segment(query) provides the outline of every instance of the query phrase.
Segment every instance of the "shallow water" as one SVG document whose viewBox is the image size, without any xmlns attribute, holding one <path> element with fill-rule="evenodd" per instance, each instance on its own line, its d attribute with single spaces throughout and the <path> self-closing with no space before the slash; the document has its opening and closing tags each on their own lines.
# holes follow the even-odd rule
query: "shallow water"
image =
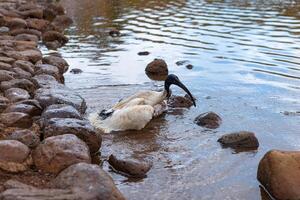
<svg viewBox="0 0 300 200">
<path fill-rule="evenodd" d="M 142 89 L 160 89 L 164 83 L 157 81 L 151 81 L 144 73 L 145 66 L 155 58 L 164 58 L 168 64 L 170 72 L 178 75 L 196 97 L 198 106 L 190 109 L 172 110 L 162 117 L 151 122 L 145 130 L 120 133 L 112 135 L 105 135 L 102 150 L 103 158 L 112 153 L 117 155 L 147 158 L 153 162 L 153 167 L 146 178 L 141 180 L 131 180 L 111 172 L 113 178 L 124 195 L 129 199 L 244 199 L 250 200 L 262 198 L 256 178 L 257 165 L 262 156 L 270 149 L 296 150 L 300 148 L 299 130 L 300 126 L 299 110 L 300 100 L 299 86 L 300 78 L 300 4 L 287 1 L 234 1 L 166 0 L 162 1 L 114 0 L 62 0 L 75 24 L 66 32 L 71 41 L 59 51 L 67 60 L 72 68 L 80 68 L 84 73 L 76 75 L 66 72 L 66 85 L 78 91 L 88 102 L 88 112 L 108 107 L 120 99 Z M 260 142 L 260 148 L 254 152 L 235 153 L 229 149 L 222 149 L 216 141 L 223 133 L 246 130 L 255 132 Z M 223 123 L 218 130 L 206 130 L 194 124 L 193 120 L 198 114 L 212 110 L 222 117 Z M 121 30 L 121 37 L 111 38 L 106 32 L 111 26 Z M 176 66 L 176 61 L 187 60 L 194 66 L 191 70 L 184 66 Z M 150 51 L 150 56 L 137 56 L 138 51 Z M 183 94 L 180 90 L 174 89 L 174 94 Z M 104 168 L 109 170 L 105 163 Z"/>
</svg>

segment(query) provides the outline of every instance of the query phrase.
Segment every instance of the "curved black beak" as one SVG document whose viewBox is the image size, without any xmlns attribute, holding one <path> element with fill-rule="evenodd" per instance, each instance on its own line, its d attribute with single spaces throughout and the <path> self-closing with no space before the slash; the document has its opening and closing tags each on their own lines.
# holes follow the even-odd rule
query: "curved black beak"
<svg viewBox="0 0 300 200">
<path fill-rule="evenodd" d="M 196 107 L 196 105 L 195 100 L 193 96 L 187 88 L 182 82 L 178 81 L 178 82 L 173 83 L 185 91 L 190 97 L 192 101 L 194 106 Z"/>
</svg>

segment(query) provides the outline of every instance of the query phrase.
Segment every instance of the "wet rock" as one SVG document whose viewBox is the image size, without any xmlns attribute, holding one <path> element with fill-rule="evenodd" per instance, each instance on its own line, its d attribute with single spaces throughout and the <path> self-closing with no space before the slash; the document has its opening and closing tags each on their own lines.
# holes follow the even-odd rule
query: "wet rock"
<svg viewBox="0 0 300 200">
<path fill-rule="evenodd" d="M 286 200 L 296 200 L 300 199 L 300 151 L 288 151 L 272 150 L 267 152 L 261 160 L 259 164 L 257 174 L 257 178 L 260 182 L 275 199 Z"/>
<path fill-rule="evenodd" d="M 13 69 L 13 73 L 14 71 L 16 75 L 15 76 L 16 78 L 23 79 L 30 79 L 32 76 L 32 74 L 18 67 L 14 68 Z"/>
<path fill-rule="evenodd" d="M 175 64 L 178 66 L 184 65 L 188 63 L 190 61 L 184 60 L 180 61 L 177 61 Z"/>
<path fill-rule="evenodd" d="M 68 65 L 69 66 L 65 59 L 62 58 L 57 56 L 48 56 L 44 57 L 42 61 L 43 61 L 44 64 L 48 64 L 53 65 L 57 67 L 58 67 L 59 70 L 61 74 L 65 73 L 68 69 Z"/>
<path fill-rule="evenodd" d="M 13 68 L 12 67 L 10 64 L 2 62 L 0 62 L 0 70 L 5 70 L 9 71 Z"/>
<path fill-rule="evenodd" d="M 168 106 L 172 108 L 188 108 L 192 106 L 193 104 L 192 100 L 189 98 L 181 96 L 177 96 L 173 95 L 169 98 L 168 102 Z"/>
<path fill-rule="evenodd" d="M 115 37 L 120 36 L 121 32 L 120 34 L 120 31 L 114 28 L 113 28 L 109 30 L 109 34 L 111 37 Z"/>
<path fill-rule="evenodd" d="M 30 156 L 30 150 L 27 146 L 20 142 L 15 140 L 3 140 L 1 141 L 0 142 L 0 153 L 1 151 L 0 158 L 0 168 L 3 170 L 10 172 L 18 172 L 27 170 L 32 163 L 32 160 Z"/>
<path fill-rule="evenodd" d="M 50 50 L 57 50 L 59 48 L 63 46 L 63 44 L 56 40 L 55 41 L 49 42 L 44 42 L 45 46 Z"/>
<path fill-rule="evenodd" d="M 38 101 L 37 101 L 33 99 L 26 99 L 28 100 L 23 100 L 16 103 L 17 104 L 25 104 L 34 106 L 40 110 L 42 110 L 42 108 Z"/>
<path fill-rule="evenodd" d="M 28 129 L 24 129 L 20 130 L 15 130 L 10 133 L 5 139 L 8 140 L 16 140 L 22 143 L 31 148 L 33 148 L 37 146 L 40 142 L 40 140 L 39 135 Z"/>
<path fill-rule="evenodd" d="M 70 26 L 73 22 L 73 20 L 69 17 L 65 15 L 58 15 L 60 16 L 55 16 L 57 17 L 53 20 L 52 24 L 56 29 L 57 30 L 62 31 Z"/>
<path fill-rule="evenodd" d="M 59 72 L 58 68 L 55 66 L 47 64 L 38 64 L 37 66 L 36 64 L 35 70 L 35 74 L 38 75 L 45 74 L 55 77 L 55 78 L 58 82 L 63 83 L 64 81 L 63 77 L 62 76 Z"/>
<path fill-rule="evenodd" d="M 119 159 L 114 156 L 115 155 L 110 155 L 108 162 L 113 168 L 115 170 L 118 172 L 124 173 L 129 176 L 136 177 L 141 177 L 141 178 L 146 176 L 147 172 L 151 169 L 152 166 L 153 165 L 147 162 L 134 159 Z"/>
<path fill-rule="evenodd" d="M 222 120 L 220 116 L 213 112 L 209 112 L 201 114 L 200 115 L 196 117 L 194 121 L 197 125 L 207 128 L 211 129 L 215 129 L 219 127 L 222 122 Z"/>
<path fill-rule="evenodd" d="M 32 117 L 33 116 L 39 116 L 42 112 L 42 110 L 36 106 L 32 105 L 25 104 L 19 103 L 15 104 L 12 104 L 7 107 L 3 112 L 3 113 L 18 112 L 24 113 L 27 114 Z"/>
<path fill-rule="evenodd" d="M 146 70 L 146 73 L 152 74 L 167 75 L 168 73 L 168 69 L 167 65 L 165 61 L 161 59 L 154 59 L 153 61 L 148 64 L 145 70 Z"/>
<path fill-rule="evenodd" d="M 46 43 L 53 42 L 57 42 L 57 43 L 59 46 L 60 47 L 67 43 L 68 42 L 68 38 L 61 33 L 56 31 L 48 31 L 44 33 L 42 37 L 43 42 L 47 45 Z"/>
<path fill-rule="evenodd" d="M 40 51 L 36 49 L 37 50 L 29 49 L 31 50 L 27 50 L 21 51 L 19 52 L 21 56 L 24 56 L 25 57 L 30 61 L 34 63 L 35 63 L 40 60 L 42 59 L 42 55 Z"/>
<path fill-rule="evenodd" d="M 13 30 L 9 33 L 14 36 L 21 34 L 29 34 L 37 36 L 39 38 L 41 38 L 42 34 L 40 31 L 33 29 L 15 29 L 17 30 Z"/>
<path fill-rule="evenodd" d="M 25 20 L 18 18 L 14 18 L 10 20 L 9 20 L 6 25 L 10 28 L 10 30 L 18 29 L 27 28 L 27 22 Z"/>
<path fill-rule="evenodd" d="M 79 112 L 72 106 L 64 104 L 53 104 L 55 105 L 51 105 L 45 109 L 41 116 L 41 120 L 42 119 L 47 122 L 49 119 L 56 118 L 68 118 L 83 119 Z"/>
<path fill-rule="evenodd" d="M 141 51 L 143 52 L 138 52 L 138 55 L 143 56 L 149 55 L 151 53 L 147 51 Z"/>
<path fill-rule="evenodd" d="M 67 133 L 73 134 L 75 135 L 84 141 L 89 146 L 91 153 L 94 153 L 98 151 L 101 145 L 101 143 L 102 139 L 100 134 L 96 132 L 94 128 L 88 121 L 84 120 L 77 119 L 71 118 L 51 118 L 45 125 L 44 132 L 44 136 L 45 138 L 53 136 L 60 135 Z"/>
<path fill-rule="evenodd" d="M 259 143 L 254 133 L 246 131 L 242 131 L 240 132 L 232 133 L 223 135 L 222 137 L 218 139 L 218 143 L 219 141 L 221 143 L 223 147 L 230 147 L 234 149 L 249 149 L 253 150 L 258 148 L 259 147 Z"/>
<path fill-rule="evenodd" d="M 82 70 L 77 68 L 74 68 L 70 70 L 70 73 L 77 74 L 84 72 Z"/>
<path fill-rule="evenodd" d="M 53 104 L 66 104 L 70 105 L 74 107 L 81 113 L 85 113 L 86 108 L 86 103 L 84 99 L 78 94 L 74 91 L 61 84 L 54 84 L 56 85 L 52 85 L 48 88 L 41 88 L 37 90 L 34 98 L 40 103 L 42 107 L 46 107 Z"/>
<path fill-rule="evenodd" d="M 38 42 L 39 39 L 38 38 L 36 35 L 28 34 L 23 33 L 25 34 L 20 34 L 16 36 L 15 35 L 15 40 L 26 41 L 31 41 Z"/>
<path fill-rule="evenodd" d="M 2 111 L 5 110 L 7 107 L 9 103 L 9 100 L 7 98 L 2 96 L 1 94 L 0 97 L 0 112 L 4 112 Z"/>
<path fill-rule="evenodd" d="M 8 57 L 4 56 L 0 56 L 0 62 L 11 64 L 13 64 L 15 61 L 15 59 Z"/>
<path fill-rule="evenodd" d="M 30 97 L 29 93 L 25 90 L 20 88 L 12 88 L 5 90 L 4 95 L 7 98 L 12 102 L 15 102 L 27 99 L 31 98 Z"/>
<path fill-rule="evenodd" d="M 16 75 L 15 73 L 10 71 L 4 70 L 0 70 L 0 82 L 4 81 L 8 81 L 14 79 L 14 78 Z"/>
<path fill-rule="evenodd" d="M 50 23 L 49 22 L 49 21 L 43 19 L 30 18 L 26 19 L 26 20 L 28 28 L 36 29 L 37 30 L 42 32 L 46 30 L 48 27 Z"/>
<path fill-rule="evenodd" d="M 34 73 L 34 66 L 31 62 L 20 60 L 15 61 L 12 65 L 13 68 L 20 68 L 27 72 L 28 72 L 33 75 Z"/>
<path fill-rule="evenodd" d="M 55 136 L 47 138 L 34 150 L 33 155 L 33 160 L 36 167 L 41 170 L 45 172 L 54 173 L 56 174 L 73 164 L 83 162 L 90 163 L 91 161 L 89 149 L 85 143 L 74 135 L 72 134 L 65 134 L 63 135 Z"/>
<path fill-rule="evenodd" d="M 41 75 L 37 75 L 35 76 L 31 79 L 33 83 L 34 83 L 37 88 L 45 87 L 49 87 L 49 85 L 57 84 L 58 83 L 56 79 L 54 79 L 56 78 L 50 75 L 42 74 Z"/>
<path fill-rule="evenodd" d="M 31 127 L 33 122 L 31 117 L 27 114 L 19 112 L 13 112 L 9 113 L 4 113 L 0 114 L 0 123 L 1 123 L 8 127 L 14 127 L 25 128 L 29 128 Z"/>
<path fill-rule="evenodd" d="M 0 87 L 2 91 L 4 91 L 11 88 L 20 88 L 26 90 L 31 93 L 35 90 L 35 88 L 34 84 L 30 81 L 26 79 L 12 79 L 14 80 L 6 81 L 1 82 Z"/>
<path fill-rule="evenodd" d="M 79 163 L 74 165 L 73 165 L 64 170 L 52 181 L 52 185 L 57 188 L 71 189 L 77 191 L 83 191 L 87 193 L 86 199 L 110 200 L 126 200 L 115 185 L 111 177 L 103 170 L 99 166 L 85 163 Z"/>
<path fill-rule="evenodd" d="M 193 65 L 191 64 L 189 64 L 185 66 L 187 67 L 185 68 L 189 69 L 193 69 Z"/>
</svg>

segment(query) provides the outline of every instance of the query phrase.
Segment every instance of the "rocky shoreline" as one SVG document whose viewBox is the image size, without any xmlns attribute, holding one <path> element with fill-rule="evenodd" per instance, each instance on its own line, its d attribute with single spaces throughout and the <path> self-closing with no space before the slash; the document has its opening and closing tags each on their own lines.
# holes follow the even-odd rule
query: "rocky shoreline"
<svg viewBox="0 0 300 200">
<path fill-rule="evenodd" d="M 45 3 L 33 1 L 11 0 L 0 1 L 0 87 L 1 91 L 0 100 L 0 127 L 1 131 L 0 138 L 0 199 L 47 199 L 51 198 L 60 199 L 125 199 L 115 185 L 110 176 L 95 163 L 93 158 L 97 155 L 101 146 L 101 136 L 84 117 L 87 106 L 83 98 L 75 92 L 64 85 L 64 74 L 68 69 L 68 63 L 57 54 L 44 56 L 39 49 L 41 42 L 49 49 L 56 49 L 68 42 L 68 38 L 64 36 L 64 30 L 72 23 L 72 19 L 66 16 L 64 8 L 59 3 Z"/>
</svg>

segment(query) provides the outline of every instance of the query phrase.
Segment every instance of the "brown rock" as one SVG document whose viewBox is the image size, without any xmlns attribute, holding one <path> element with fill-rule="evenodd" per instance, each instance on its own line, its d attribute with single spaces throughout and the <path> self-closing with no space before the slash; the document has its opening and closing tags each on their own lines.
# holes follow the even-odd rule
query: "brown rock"
<svg viewBox="0 0 300 200">
<path fill-rule="evenodd" d="M 71 189 L 76 190 L 81 190 L 87 193 L 88 195 L 85 199 L 109 200 L 126 200 L 115 185 L 111 177 L 97 165 L 88 164 L 84 163 L 79 163 L 69 167 L 63 171 L 52 181 L 52 185 L 57 188 Z"/>
<path fill-rule="evenodd" d="M 216 113 L 212 112 L 209 112 L 201 114 L 200 115 L 196 117 L 194 121 L 197 125 L 205 127 L 211 129 L 215 129 L 219 127 L 222 122 L 222 120 Z"/>
<path fill-rule="evenodd" d="M 29 93 L 25 90 L 20 88 L 12 88 L 5 90 L 4 95 L 7 98 L 12 102 L 15 102 L 23 100 L 29 99 L 30 97 Z"/>
<path fill-rule="evenodd" d="M 20 56 L 22 56 L 26 57 L 28 60 L 34 63 L 35 63 L 40 60 L 42 59 L 42 55 L 40 51 L 36 49 L 37 50 L 26 50 L 18 52 L 22 55 Z"/>
<path fill-rule="evenodd" d="M 57 46 L 60 47 L 64 45 L 64 44 L 68 42 L 68 38 L 61 33 L 56 31 L 48 31 L 43 34 L 42 39 L 44 43 L 55 42 L 59 45 Z"/>
<path fill-rule="evenodd" d="M 10 71 L 4 70 L 0 70 L 0 82 L 4 81 L 8 81 L 13 79 L 16 75 L 15 73 Z"/>
<path fill-rule="evenodd" d="M 112 168 L 118 172 L 124 173 L 128 176 L 137 177 L 141 177 L 141 178 L 146 176 L 147 172 L 151 169 L 152 166 L 153 165 L 147 162 L 134 159 L 119 159 L 114 156 L 115 155 L 110 155 L 110 156 L 108 161 Z"/>
<path fill-rule="evenodd" d="M 0 62 L 11 64 L 13 64 L 15 61 L 15 59 L 8 57 L 4 56 L 0 56 Z"/>
<path fill-rule="evenodd" d="M 19 12 L 19 14 L 26 18 L 39 18 L 39 19 L 43 18 L 43 10 L 39 8 L 32 8 L 34 9 L 26 10 Z"/>
<path fill-rule="evenodd" d="M 83 119 L 79 112 L 72 106 L 64 104 L 53 104 L 55 105 L 51 105 L 44 110 L 41 116 L 41 120 L 42 119 L 46 121 L 47 121 L 53 118 L 68 118 Z"/>
<path fill-rule="evenodd" d="M 34 66 L 31 62 L 20 60 L 18 60 L 14 62 L 12 66 L 14 68 L 19 68 L 23 69 L 23 70 L 28 72 L 32 74 L 34 74 Z"/>
<path fill-rule="evenodd" d="M 50 4 L 46 7 L 54 11 L 55 11 L 56 15 L 63 15 L 65 12 L 64 8 L 61 4 L 57 3 L 52 3 Z"/>
<path fill-rule="evenodd" d="M 42 32 L 47 29 L 50 23 L 49 22 L 49 21 L 43 19 L 29 18 L 27 19 L 26 20 L 28 28 L 36 29 L 37 30 Z"/>
<path fill-rule="evenodd" d="M 38 75 L 45 74 L 55 77 L 55 79 L 61 83 L 65 82 L 64 81 L 63 77 L 62 76 L 59 72 L 59 69 L 55 66 L 47 64 L 38 64 L 37 66 L 36 64 L 35 70 L 35 74 Z"/>
<path fill-rule="evenodd" d="M 18 104 L 12 104 L 7 107 L 3 112 L 4 113 L 17 112 L 21 112 L 27 114 L 32 117 L 35 116 L 39 116 L 42 112 L 43 111 L 39 108 L 33 105 L 24 104 L 20 103 L 16 103 Z"/>
<path fill-rule="evenodd" d="M 15 45 L 14 49 L 18 51 L 33 50 L 37 50 L 37 42 L 33 41 L 23 41 L 17 40 L 14 43 Z"/>
<path fill-rule="evenodd" d="M 22 143 L 31 148 L 33 148 L 37 146 L 40 142 L 40 140 L 39 135 L 28 129 L 23 129 L 21 130 L 15 130 L 10 133 L 7 137 L 6 139 L 9 140 L 16 140 Z"/>
<path fill-rule="evenodd" d="M 10 64 L 2 62 L 0 62 L 0 70 L 4 70 L 11 71 L 12 67 Z"/>
<path fill-rule="evenodd" d="M 282 200 L 296 200 L 300 199 L 300 151 L 288 151 L 272 150 L 267 153 L 264 156 L 261 160 L 259 164 L 257 174 L 257 178 L 260 182 L 268 191 L 274 198 Z"/>
<path fill-rule="evenodd" d="M 168 106 L 172 108 L 188 108 L 192 106 L 193 104 L 193 103 L 189 98 L 181 96 L 177 96 L 173 95 L 169 98 L 168 102 Z"/>
<path fill-rule="evenodd" d="M 5 50 L 5 54 L 4 52 L 1 53 L 3 53 L 7 56 L 10 57 L 11 57 L 17 60 L 24 60 L 28 61 L 28 57 L 26 57 L 22 55 L 21 54 L 19 51 L 13 50 L 7 50 L 6 52 Z M 1 69 L 1 64 L 0 67 Z"/>
<path fill-rule="evenodd" d="M 27 26 L 27 22 L 25 20 L 18 18 L 13 18 L 9 20 L 6 25 L 12 30 L 16 29 L 20 29 L 28 27 Z"/>
<path fill-rule="evenodd" d="M 37 36 L 36 35 L 28 34 L 22 33 L 24 34 L 20 34 L 16 36 L 15 35 L 15 40 L 26 41 L 31 41 L 38 42 L 39 40 Z"/>
<path fill-rule="evenodd" d="M 46 138 L 44 142 L 42 143 L 34 150 L 33 155 L 34 164 L 35 164 L 37 168 L 43 170 L 44 172 L 48 172 L 57 174 L 57 173 L 73 164 L 83 162 L 90 163 L 91 161 L 90 154 L 88 148 L 85 143 L 72 134 L 65 134 L 63 135 L 55 136 Z"/>
<path fill-rule="evenodd" d="M 40 31 L 33 29 L 15 29 L 17 30 L 13 30 L 9 33 L 14 36 L 21 34 L 29 34 L 37 36 L 39 38 L 41 38 L 42 34 Z"/>
<path fill-rule="evenodd" d="M 57 67 L 58 67 L 59 70 L 61 74 L 65 73 L 68 69 L 68 65 L 69 66 L 67 62 L 62 58 L 57 56 L 48 56 L 44 57 L 42 61 L 43 61 L 44 64 L 48 64 L 53 65 Z"/>
<path fill-rule="evenodd" d="M 168 67 L 165 61 L 161 59 L 155 59 L 147 65 L 146 70 L 145 68 L 146 73 L 152 74 L 167 75 L 168 73 Z"/>
<path fill-rule="evenodd" d="M 4 108 L 5 110 L 8 105 L 9 103 L 9 101 L 5 96 L 4 98 L 1 94 L 0 96 L 0 112 L 3 112 Z"/>
<path fill-rule="evenodd" d="M 11 172 L 17 172 L 27 170 L 30 165 L 31 165 L 32 161 L 30 155 L 30 151 L 28 147 L 22 143 L 18 141 L 14 140 L 3 140 L 1 141 L 0 142 L 0 153 L 1 151 L 0 158 L 0 168 L 3 170 Z"/>
<path fill-rule="evenodd" d="M 230 147 L 236 149 L 245 149 L 253 150 L 258 148 L 259 147 L 259 143 L 254 133 L 246 131 L 239 131 L 241 132 L 232 133 L 223 135 L 222 137 L 218 139 L 218 143 L 219 141 L 221 143 L 223 147 Z"/>
<path fill-rule="evenodd" d="M 94 153 L 98 151 L 101 146 L 101 143 L 102 139 L 100 134 L 96 132 L 94 128 L 88 121 L 84 120 L 77 119 L 71 118 L 51 118 L 45 125 L 44 131 L 44 136 L 45 138 L 58 135 L 62 135 L 66 133 L 74 134 L 75 135 L 81 139 L 89 146 L 91 153 Z"/>
<path fill-rule="evenodd" d="M 65 15 L 58 15 L 60 16 L 56 16 L 52 23 L 54 26 L 55 28 L 56 26 L 56 30 L 58 30 L 62 31 L 70 26 L 73 22 L 73 20 L 69 17 Z"/>
<path fill-rule="evenodd" d="M 30 79 L 32 76 L 32 74 L 18 67 L 14 68 L 13 69 L 13 73 L 14 71 L 16 75 L 15 76 L 16 78 L 23 79 Z"/>
<path fill-rule="evenodd" d="M 13 127 L 26 128 L 30 128 L 32 125 L 32 121 L 31 117 L 27 114 L 19 112 L 13 112 L 9 113 L 4 113 L 0 114 L 0 123 L 1 123 L 8 127 Z"/>
<path fill-rule="evenodd" d="M 37 75 L 35 76 L 31 79 L 33 83 L 34 83 L 37 88 L 45 87 L 49 87 L 49 85 L 57 84 L 58 83 L 56 79 L 52 76 L 45 74 L 40 74 L 42 75 Z"/>
</svg>

